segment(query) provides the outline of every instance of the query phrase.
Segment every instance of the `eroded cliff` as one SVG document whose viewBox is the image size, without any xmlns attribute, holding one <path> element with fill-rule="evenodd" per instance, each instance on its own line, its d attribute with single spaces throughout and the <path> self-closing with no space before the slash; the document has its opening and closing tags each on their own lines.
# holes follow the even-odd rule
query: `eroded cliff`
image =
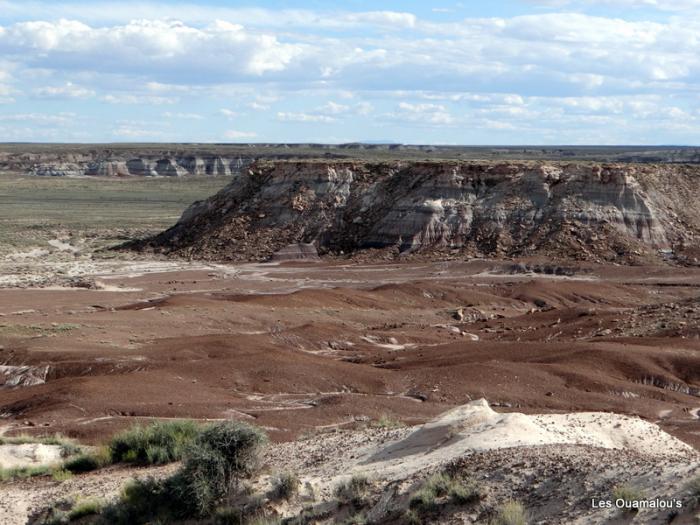
<svg viewBox="0 0 700 525">
<path fill-rule="evenodd" d="M 368 249 L 381 249 L 394 254 L 460 254 L 490 256 L 522 256 L 540 254 L 582 259 L 630 261 L 642 257 L 666 257 L 693 249 L 700 226 L 699 214 L 692 208 L 700 189 L 700 168 L 687 166 L 528 162 L 405 162 L 383 163 L 305 161 L 301 162 L 258 162 L 233 179 L 232 183 L 210 199 L 193 204 L 174 227 L 139 246 L 196 258 L 228 260 L 265 260 L 283 247 L 296 243 L 315 243 L 320 253 L 352 253 Z"/>
</svg>

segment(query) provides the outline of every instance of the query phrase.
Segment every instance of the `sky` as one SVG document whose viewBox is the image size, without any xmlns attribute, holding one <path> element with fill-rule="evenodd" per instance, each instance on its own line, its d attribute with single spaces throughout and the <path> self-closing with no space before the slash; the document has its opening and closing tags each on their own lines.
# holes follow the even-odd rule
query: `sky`
<svg viewBox="0 0 700 525">
<path fill-rule="evenodd" d="M 26 141 L 37 142 L 391 142 L 417 144 L 528 145 L 579 144 L 651 144 L 700 145 L 700 0 L 598 0 L 332 1 L 65 1 L 0 0 L 0 142 Z"/>
</svg>

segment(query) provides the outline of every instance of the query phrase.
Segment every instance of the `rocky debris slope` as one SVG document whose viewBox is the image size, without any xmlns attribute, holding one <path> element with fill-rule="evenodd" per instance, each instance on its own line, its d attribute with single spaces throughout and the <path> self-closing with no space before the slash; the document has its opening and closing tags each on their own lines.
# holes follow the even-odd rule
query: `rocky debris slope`
<svg viewBox="0 0 700 525">
<path fill-rule="evenodd" d="M 472 483 L 480 495 L 472 500 L 457 503 L 435 497 L 420 514 L 420 523 L 489 523 L 500 503 L 513 499 L 523 503 L 534 523 L 618 523 L 615 519 L 636 518 L 638 523 L 670 523 L 673 518 L 692 513 L 692 498 L 685 487 L 700 471 L 698 452 L 644 420 L 608 413 L 575 413 L 551 415 L 534 415 L 495 413 L 484 399 L 454 409 L 419 427 L 400 429 L 370 429 L 362 431 L 331 433 L 273 447 L 265 459 L 279 472 L 296 472 L 300 477 L 303 487 L 299 501 L 280 511 L 286 516 L 298 513 L 317 523 L 330 523 L 344 511 L 335 501 L 334 488 L 351 479 L 366 479 L 370 483 L 367 492 L 352 511 L 361 513 L 371 523 L 407 523 L 405 511 L 430 474 L 445 473 Z M 632 486 L 641 500 L 680 501 L 681 508 L 649 508 L 634 515 L 615 508 L 593 507 L 591 500 L 615 499 L 615 487 Z M 268 489 L 263 480 L 257 489 Z"/>
<path fill-rule="evenodd" d="M 285 246 L 298 243 L 315 243 L 320 254 L 347 254 L 366 249 L 383 249 L 393 253 L 456 254 L 499 256 L 525 256 L 537 253 L 576 259 L 632 262 L 635 258 L 679 257 L 696 242 L 700 219 L 691 206 L 700 188 L 700 167 L 682 166 L 524 162 L 401 162 L 302 161 L 296 162 L 258 162 L 233 180 L 231 184 L 209 199 L 192 205 L 173 228 L 139 246 L 190 257 L 225 260 L 265 260 Z"/>
</svg>

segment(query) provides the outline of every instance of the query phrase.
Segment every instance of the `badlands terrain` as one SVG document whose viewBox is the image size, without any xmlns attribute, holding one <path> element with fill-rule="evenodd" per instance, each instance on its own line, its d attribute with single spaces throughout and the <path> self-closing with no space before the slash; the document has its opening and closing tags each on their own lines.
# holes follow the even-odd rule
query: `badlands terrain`
<svg viewBox="0 0 700 525">
<path fill-rule="evenodd" d="M 227 178 L 192 177 L 212 185 L 201 188 L 179 178 L 168 188 L 161 178 L 42 179 L 44 184 L 82 183 L 83 213 L 98 215 L 103 202 L 95 185 L 125 183 L 142 196 L 124 200 L 124 221 L 152 196 L 150 220 L 118 232 L 63 218 L 63 225 L 24 223 L 24 231 L 7 216 L 0 225 L 10 240 L 3 247 L 0 278 L 0 426 L 1 435 L 68 436 L 89 449 L 136 423 L 185 419 L 213 422 L 234 419 L 260 426 L 270 437 L 259 475 L 250 481 L 249 492 L 264 496 L 279 473 L 292 472 L 302 481 L 298 495 L 282 502 L 264 500 L 256 517 L 296 519 L 298 523 L 499 523 L 502 504 L 514 499 L 526 509 L 531 523 L 695 523 L 697 493 L 687 487 L 700 476 L 700 280 L 695 253 L 700 222 L 693 204 L 700 182 L 695 165 L 541 161 L 295 160 L 257 161 Z M 76 494 L 113 500 L 129 477 L 168 477 L 178 465 L 136 468 L 118 464 L 60 481 L 48 476 L 0 482 L 0 523 L 40 522 L 42 508 Z M 436 472 L 478 486 L 478 498 L 438 497 L 431 505 L 415 506 L 415 496 Z M 56 448 L 0 444 L 3 467 L 51 462 Z M 627 511 L 593 506 L 592 500 L 613 499 L 623 486 L 642 500 L 678 501 L 678 506 Z M 0 179 L 0 193 L 18 208 L 36 192 L 21 191 L 36 175 Z M 353 476 L 368 483 L 361 501 L 341 502 L 335 488 Z"/>
</svg>

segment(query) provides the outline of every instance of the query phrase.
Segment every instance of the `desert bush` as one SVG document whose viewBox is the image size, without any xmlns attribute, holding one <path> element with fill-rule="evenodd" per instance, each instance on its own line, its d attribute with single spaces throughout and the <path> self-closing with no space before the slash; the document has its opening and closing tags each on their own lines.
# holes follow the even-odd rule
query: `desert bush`
<svg viewBox="0 0 700 525">
<path fill-rule="evenodd" d="M 410 508 L 419 511 L 427 511 L 434 510 L 438 505 L 438 499 L 448 495 L 451 502 L 461 505 L 477 501 L 482 497 L 475 484 L 464 481 L 444 473 L 437 473 L 428 478 L 416 492 L 410 497 L 409 504 Z"/>
<path fill-rule="evenodd" d="M 167 480 L 163 482 L 152 478 L 134 479 L 128 482 L 123 488 L 118 501 L 104 508 L 101 515 L 103 525 L 131 525 L 155 522 L 168 522 L 173 515 L 173 507 L 179 503 L 172 500 Z"/>
<path fill-rule="evenodd" d="M 382 414 L 379 418 L 371 423 L 371 426 L 375 428 L 392 429 L 401 428 L 406 425 L 398 419 L 394 418 L 387 414 Z"/>
<path fill-rule="evenodd" d="M 273 484 L 272 493 L 273 498 L 280 499 L 289 500 L 298 494 L 299 488 L 301 482 L 298 476 L 292 473 L 283 473 L 276 478 Z"/>
<path fill-rule="evenodd" d="M 74 521 L 87 516 L 96 515 L 100 513 L 104 505 L 103 501 L 95 499 L 78 500 L 68 513 L 68 517 L 69 521 Z"/>
<path fill-rule="evenodd" d="M 424 485 L 411 495 L 409 502 L 410 509 L 423 512 L 429 511 L 435 509 L 437 506 L 437 496 L 434 489 L 428 485 Z"/>
<path fill-rule="evenodd" d="M 403 515 L 403 522 L 407 525 L 422 525 L 423 521 L 419 514 L 413 509 L 408 509 Z"/>
<path fill-rule="evenodd" d="M 693 479 L 687 484 L 687 489 L 690 493 L 691 498 L 694 505 L 700 504 L 700 476 L 698 476 Z"/>
<path fill-rule="evenodd" d="M 213 521 L 214 525 L 244 525 L 244 516 L 241 509 L 232 507 L 218 507 L 213 514 Z"/>
<path fill-rule="evenodd" d="M 482 494 L 477 485 L 472 482 L 460 482 L 456 480 L 451 485 L 448 494 L 449 497 L 452 502 L 457 505 L 464 505 L 474 503 L 478 501 L 482 498 Z"/>
<path fill-rule="evenodd" d="M 266 442 L 266 435 L 261 429 L 239 422 L 229 421 L 214 425 L 205 429 L 188 450 L 181 470 L 173 479 L 173 489 L 178 498 L 188 504 L 191 514 L 200 516 L 211 512 L 217 502 L 224 498 L 239 482 L 243 478 L 252 474 L 259 465 L 259 454 L 262 447 Z"/>
<path fill-rule="evenodd" d="M 8 481 L 18 479 L 24 479 L 32 477 L 50 475 L 52 471 L 51 467 L 47 466 L 32 466 L 28 467 L 18 467 L 6 469 L 4 468 L 0 468 L 0 481 Z"/>
<path fill-rule="evenodd" d="M 634 502 L 644 500 L 645 496 L 643 491 L 628 484 L 616 486 L 613 490 L 613 501 L 622 500 L 627 505 L 631 504 Z M 629 512 L 637 512 L 639 509 L 631 508 L 626 508 L 622 510 Z"/>
<path fill-rule="evenodd" d="M 108 465 L 111 461 L 109 449 L 101 449 L 90 453 L 83 453 L 73 457 L 65 461 L 62 468 L 71 473 L 76 474 L 88 472 L 96 470 Z"/>
<path fill-rule="evenodd" d="M 496 517 L 492 520 L 491 525 L 528 525 L 529 519 L 527 512 L 521 503 L 511 500 L 501 505 L 498 510 Z"/>
<path fill-rule="evenodd" d="M 334 493 L 339 502 L 346 504 L 352 504 L 357 506 L 361 505 L 369 493 L 370 483 L 367 477 L 359 475 L 355 475 L 349 481 L 339 483 L 335 488 Z"/>
<path fill-rule="evenodd" d="M 184 420 L 178 421 L 156 422 L 146 427 L 136 426 L 118 434 L 111 439 L 109 446 L 112 462 L 130 462 L 143 465 L 152 464 L 162 464 L 181 460 L 187 447 L 192 444 L 201 431 L 200 427 L 193 421 Z"/>
<path fill-rule="evenodd" d="M 280 525 L 283 523 L 279 518 L 262 516 L 254 518 L 246 523 L 246 525 Z"/>
<path fill-rule="evenodd" d="M 251 475 L 259 465 L 259 453 L 267 438 L 262 430 L 244 423 L 228 421 L 202 428 L 183 453 L 183 464 L 176 474 L 162 481 L 152 479 L 133 481 L 126 486 L 118 502 L 106 508 L 103 514 L 105 522 L 117 525 L 150 523 L 156 521 L 166 522 L 181 519 L 219 515 L 218 520 L 233 519 L 233 515 L 222 510 L 216 511 L 217 505 L 225 499 L 244 477 Z M 119 451 L 127 453 L 134 448 L 123 447 Z M 136 442 L 142 445 L 145 441 L 138 435 Z M 241 516 L 250 515 L 244 508 Z M 140 447 L 145 451 L 147 447 Z"/>
<path fill-rule="evenodd" d="M 67 481 L 73 477 L 73 473 L 63 468 L 52 471 L 52 479 L 55 481 L 60 482 Z"/>
<path fill-rule="evenodd" d="M 344 525 L 366 525 L 368 522 L 366 516 L 362 513 L 358 513 L 351 516 L 344 521 Z"/>
</svg>

